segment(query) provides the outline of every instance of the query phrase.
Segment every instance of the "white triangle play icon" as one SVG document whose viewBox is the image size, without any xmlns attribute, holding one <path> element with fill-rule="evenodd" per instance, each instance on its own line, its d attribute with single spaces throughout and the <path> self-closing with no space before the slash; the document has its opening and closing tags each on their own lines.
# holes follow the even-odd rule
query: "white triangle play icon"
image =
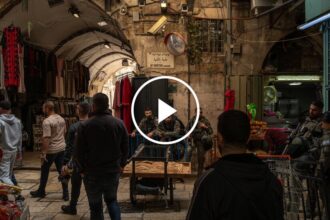
<svg viewBox="0 0 330 220">
<path fill-rule="evenodd" d="M 177 112 L 177 110 L 173 108 L 164 102 L 162 100 L 158 99 L 158 123 L 160 123 L 165 119 Z"/>
</svg>

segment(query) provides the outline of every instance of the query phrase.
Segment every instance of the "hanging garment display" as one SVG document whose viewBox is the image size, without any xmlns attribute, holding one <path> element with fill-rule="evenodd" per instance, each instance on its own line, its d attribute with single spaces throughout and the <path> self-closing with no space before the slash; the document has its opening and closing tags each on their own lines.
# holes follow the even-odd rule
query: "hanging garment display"
<svg viewBox="0 0 330 220">
<path fill-rule="evenodd" d="M 235 101 L 235 91 L 230 89 L 227 89 L 225 93 L 226 102 L 225 107 L 224 111 L 225 110 L 226 111 L 234 109 Z"/>
<path fill-rule="evenodd" d="M 64 63 L 64 59 L 60 58 L 58 58 L 57 61 L 57 67 L 56 84 L 56 96 L 59 97 L 64 97 L 64 82 L 63 75 Z"/>
<path fill-rule="evenodd" d="M 120 118 L 121 118 L 120 109 L 121 109 L 120 92 L 121 85 L 120 81 L 116 81 L 115 86 L 115 90 L 113 104 L 113 108 L 115 111 L 115 117 Z"/>
<path fill-rule="evenodd" d="M 90 78 L 90 73 L 88 68 L 79 63 L 76 63 L 75 68 L 75 89 L 78 93 L 87 93 L 88 91 L 89 82 Z"/>
<path fill-rule="evenodd" d="M 21 32 L 19 27 L 15 27 L 12 25 L 3 29 L 2 43 L 2 50 L 4 63 L 4 67 L 5 71 L 4 78 L 5 87 L 8 88 L 18 88 L 20 80 L 19 77 L 20 77 L 19 58 L 19 54 L 22 53 L 22 45 L 23 45 Z"/>
<path fill-rule="evenodd" d="M 0 89 L 4 89 L 5 88 L 4 81 L 4 69 L 3 56 L 0 55 Z M 2 54 L 2 50 L 1 48 L 1 52 L 0 54 Z"/>
<path fill-rule="evenodd" d="M 45 93 L 46 89 L 45 76 L 46 78 L 46 56 L 47 56 L 45 52 L 34 48 L 33 46 L 27 45 L 26 45 L 24 49 L 24 65 L 25 71 L 24 78 L 26 90 L 27 92 L 36 93 Z"/>
<path fill-rule="evenodd" d="M 122 82 L 123 87 L 122 94 L 122 113 L 123 111 L 122 118 L 123 120 L 128 132 L 131 133 L 132 127 L 131 110 L 132 92 L 132 86 L 129 78 L 127 77 L 125 77 Z"/>
<path fill-rule="evenodd" d="M 56 84 L 57 66 L 57 59 L 55 55 L 55 54 L 52 53 L 48 55 L 47 59 L 47 63 L 46 86 L 46 92 L 50 94 L 52 94 L 56 92 Z"/>
<path fill-rule="evenodd" d="M 19 54 L 19 66 L 20 78 L 18 92 L 21 93 L 25 93 L 26 91 L 25 85 L 24 68 L 24 48 L 22 48 L 23 52 Z"/>
</svg>

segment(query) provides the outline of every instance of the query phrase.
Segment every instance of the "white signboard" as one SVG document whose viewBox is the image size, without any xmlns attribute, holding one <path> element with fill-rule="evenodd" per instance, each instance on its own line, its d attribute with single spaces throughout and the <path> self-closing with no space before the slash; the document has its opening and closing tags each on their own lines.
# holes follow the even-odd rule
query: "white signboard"
<svg viewBox="0 0 330 220">
<path fill-rule="evenodd" d="M 170 68 L 174 68 L 174 56 L 168 52 L 148 52 L 147 55 L 147 67 L 150 68 L 162 68 L 166 69 Z"/>
</svg>

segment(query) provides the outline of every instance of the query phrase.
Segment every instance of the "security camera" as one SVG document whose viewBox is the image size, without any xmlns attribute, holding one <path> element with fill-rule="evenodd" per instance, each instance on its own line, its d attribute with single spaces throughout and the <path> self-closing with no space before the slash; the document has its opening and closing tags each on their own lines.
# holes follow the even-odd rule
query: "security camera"
<svg viewBox="0 0 330 220">
<path fill-rule="evenodd" d="M 164 27 L 167 22 L 167 17 L 163 16 L 147 31 L 147 33 L 155 35 L 153 34 L 155 34 L 163 27 Z"/>
</svg>

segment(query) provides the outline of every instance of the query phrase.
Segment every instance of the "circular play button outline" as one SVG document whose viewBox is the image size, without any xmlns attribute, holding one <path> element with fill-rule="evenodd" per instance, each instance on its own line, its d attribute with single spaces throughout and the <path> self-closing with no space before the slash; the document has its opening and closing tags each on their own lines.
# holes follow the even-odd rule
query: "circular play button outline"
<svg viewBox="0 0 330 220">
<path fill-rule="evenodd" d="M 198 123 L 200 115 L 200 104 L 196 94 L 190 85 L 189 85 L 184 81 L 176 77 L 170 76 L 160 76 L 151 79 L 146 82 L 138 89 L 133 98 L 131 108 L 131 114 L 133 123 L 137 130 L 144 138 L 153 143 L 161 145 L 170 145 L 178 143 L 189 137 L 190 135 L 194 130 Z M 176 140 L 172 141 L 165 142 L 163 141 L 158 141 L 151 138 L 142 132 L 137 123 L 135 118 L 134 111 L 136 100 L 140 92 L 148 85 L 153 82 L 158 80 L 162 80 L 163 79 L 173 80 L 182 84 L 189 89 L 195 100 L 196 104 L 196 116 L 195 121 L 191 129 L 182 137 Z"/>
</svg>

